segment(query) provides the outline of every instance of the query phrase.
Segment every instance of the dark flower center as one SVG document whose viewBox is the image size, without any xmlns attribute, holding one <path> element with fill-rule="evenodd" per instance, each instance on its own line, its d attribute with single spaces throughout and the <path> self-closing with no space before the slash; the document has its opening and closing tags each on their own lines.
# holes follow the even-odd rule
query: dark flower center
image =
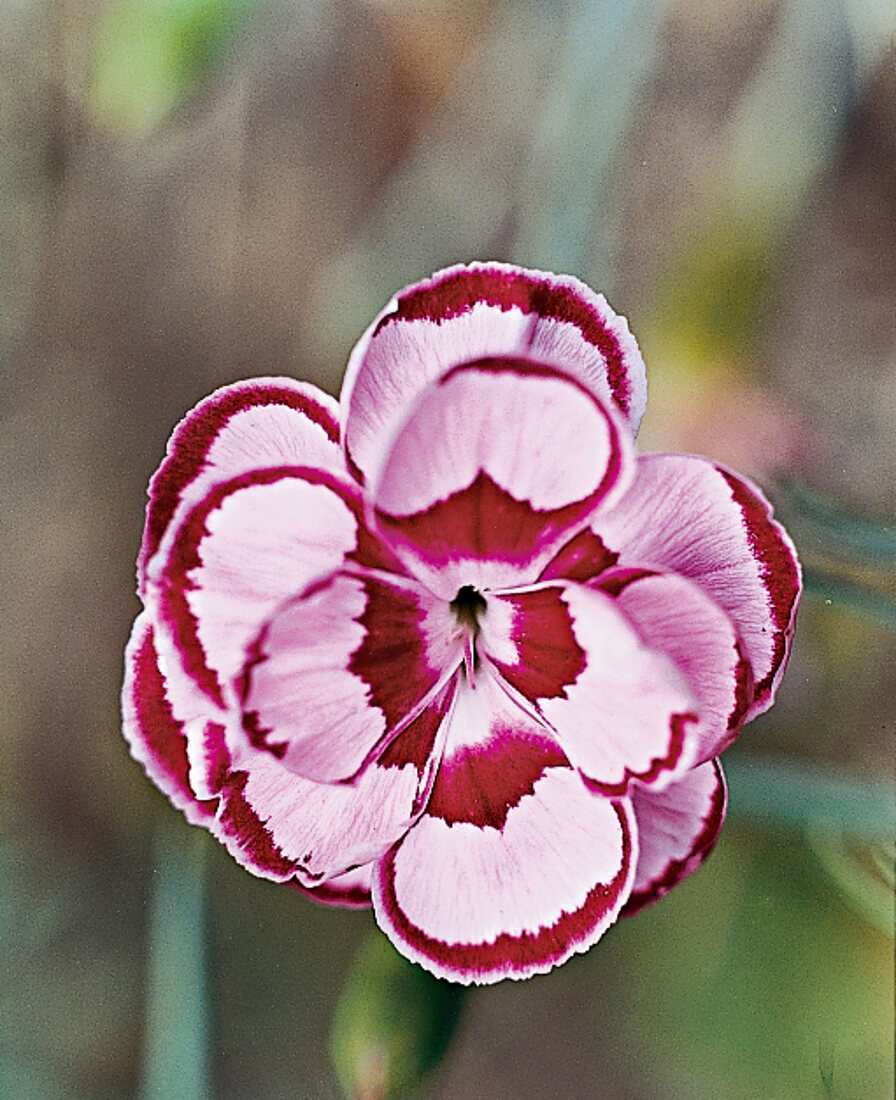
<svg viewBox="0 0 896 1100">
<path fill-rule="evenodd" d="M 466 627 L 474 634 L 478 633 L 479 627 L 479 616 L 485 612 L 487 606 L 485 598 L 472 585 L 464 585 L 458 591 L 455 597 L 450 603 L 450 607 L 458 622 Z"/>
</svg>

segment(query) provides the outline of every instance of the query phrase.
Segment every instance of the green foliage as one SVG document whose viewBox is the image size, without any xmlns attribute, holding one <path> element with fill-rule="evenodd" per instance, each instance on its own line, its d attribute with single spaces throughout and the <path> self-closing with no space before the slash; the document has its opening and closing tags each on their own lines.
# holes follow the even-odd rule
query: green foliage
<svg viewBox="0 0 896 1100">
<path fill-rule="evenodd" d="M 466 992 L 464 987 L 441 981 L 399 955 L 384 936 L 377 931 L 362 946 L 347 979 L 334 1016 L 331 1037 L 331 1056 L 341 1086 L 349 1100 L 384 1100 L 414 1095 L 425 1076 L 440 1064 L 457 1026 Z"/>
<path fill-rule="evenodd" d="M 208 74 L 252 9 L 252 0 L 124 0 L 110 8 L 98 26 L 94 43 L 89 85 L 89 108 L 95 121 L 112 131 L 134 135 L 145 134 L 165 122 Z"/>
<path fill-rule="evenodd" d="M 884 935 L 894 936 L 893 903 L 894 879 L 893 838 L 896 833 L 896 794 L 891 781 L 842 774 L 781 759 L 764 758 L 735 749 L 724 758 L 730 793 L 729 815 L 735 819 L 800 830 L 812 855 L 842 898 L 861 916 Z"/>
<path fill-rule="evenodd" d="M 729 813 L 780 828 L 821 829 L 876 841 L 893 836 L 896 831 L 896 805 L 892 781 L 848 775 L 779 758 L 763 757 L 735 747 L 722 758 L 731 790 Z"/>
<path fill-rule="evenodd" d="M 816 828 L 807 830 L 806 838 L 812 852 L 832 883 L 851 906 L 883 935 L 893 937 L 896 926 L 894 922 L 894 890 L 896 886 L 892 832 L 873 841 L 853 837 L 839 831 Z"/>
<path fill-rule="evenodd" d="M 777 510 L 794 537 L 802 558 L 807 592 L 823 599 L 829 604 L 836 603 L 896 631 L 896 525 L 849 510 L 827 496 L 794 481 L 787 481 L 776 495 Z"/>
<path fill-rule="evenodd" d="M 822 875 L 799 837 L 787 830 L 753 830 L 731 821 L 705 867 L 656 905 L 629 921 L 621 921 L 584 963 L 594 984 L 604 975 L 612 984 L 595 1003 L 595 1015 L 612 1003 L 619 1042 L 645 1083 L 625 1095 L 659 1095 L 714 1100 L 720 1097 L 816 1100 L 885 1100 L 892 1095 L 892 941 L 856 917 Z"/>
</svg>

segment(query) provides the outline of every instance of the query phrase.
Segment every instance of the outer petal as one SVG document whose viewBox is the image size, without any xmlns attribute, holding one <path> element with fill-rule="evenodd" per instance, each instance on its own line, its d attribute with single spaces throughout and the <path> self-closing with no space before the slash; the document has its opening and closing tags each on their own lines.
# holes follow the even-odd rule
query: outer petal
<svg viewBox="0 0 896 1100">
<path fill-rule="evenodd" d="M 351 355 L 341 395 L 348 461 L 360 480 L 369 480 L 381 464 L 385 442 L 391 437 L 406 409 L 429 383 L 450 368 L 465 361 L 498 356 L 522 357 L 555 364 L 581 381 L 602 399 L 612 401 L 636 432 L 646 404 L 646 381 L 643 361 L 625 320 L 613 312 L 602 297 L 576 279 L 495 263 L 454 266 L 400 292 L 376 318 Z"/>
<path fill-rule="evenodd" d="M 658 787 L 667 785 L 691 766 L 697 749 L 695 697 L 678 668 L 665 654 L 644 644 L 633 626 L 608 595 L 573 583 L 553 582 L 501 595 L 490 595 L 482 622 L 481 649 L 513 691 L 519 693 L 554 729 L 565 752 L 596 789 L 608 795 L 626 794 L 632 780 Z"/>
<path fill-rule="evenodd" d="M 371 904 L 371 885 L 374 863 L 368 863 L 329 880 L 314 888 L 308 888 L 297 882 L 289 883 L 297 890 L 318 903 L 347 908 L 369 908 Z"/>
<path fill-rule="evenodd" d="M 722 768 L 718 760 L 711 760 L 692 770 L 682 780 L 660 792 L 634 788 L 632 799 L 638 826 L 639 848 L 635 885 L 622 913 L 628 916 L 661 897 L 700 866 L 708 856 L 718 837 L 725 817 L 727 794 Z"/>
<path fill-rule="evenodd" d="M 631 443 L 627 430 L 609 408 L 575 380 L 552 368 L 522 360 L 502 359 L 468 363 L 444 374 L 421 395 L 394 439 L 372 491 L 377 521 L 395 553 L 432 591 L 450 600 L 464 584 L 486 589 L 530 581 L 576 527 L 583 525 L 595 507 L 623 489 L 631 469 Z"/>
<path fill-rule="evenodd" d="M 699 702 L 699 720 L 695 732 L 699 742 L 696 759 L 698 763 L 717 755 L 737 738 L 753 696 L 752 671 L 731 620 L 718 604 L 694 583 L 674 574 L 628 573 L 622 570 L 611 570 L 597 578 L 601 590 L 616 594 L 617 606 L 636 629 L 645 644 L 666 654 L 685 675 Z"/>
<path fill-rule="evenodd" d="M 162 662 L 184 668 L 199 699 L 193 707 L 228 706 L 227 687 L 243 667 L 246 649 L 268 617 L 281 602 L 305 589 L 310 582 L 341 567 L 347 555 L 355 555 L 360 544 L 359 505 L 349 492 L 327 475 L 299 468 L 274 468 L 257 471 L 214 486 L 176 528 L 171 528 L 151 566 L 148 600 L 154 607 Z M 186 713 L 190 704 L 185 700 L 178 713 Z"/>
<path fill-rule="evenodd" d="M 125 675 L 122 695 L 123 731 L 135 759 L 142 764 L 147 774 L 191 823 L 212 827 L 218 799 L 199 800 L 190 786 L 186 739 L 183 725 L 174 717 L 166 691 L 165 679 L 159 669 L 152 628 L 147 614 L 143 612 L 135 622 L 126 651 Z"/>
<path fill-rule="evenodd" d="M 801 587 L 799 563 L 793 545 L 783 528 L 773 520 L 770 506 L 760 491 L 746 480 L 700 457 L 657 454 L 638 457 L 635 482 L 614 509 L 596 516 L 591 526 L 610 550 L 618 552 L 620 566 L 645 566 L 682 574 L 698 584 L 722 606 L 736 626 L 754 676 L 754 698 L 745 718 L 749 719 L 770 707 L 786 664 Z"/>
<path fill-rule="evenodd" d="M 443 761 L 426 813 L 379 865 L 372 881 L 376 918 L 401 952 L 438 976 L 465 983 L 488 983 L 547 971 L 576 952 L 587 950 L 614 920 L 629 891 L 636 854 L 636 840 L 629 800 L 612 801 L 590 793 L 548 732 L 510 703 L 488 674 L 478 679 L 476 689 L 462 688 L 451 723 Z"/>
<path fill-rule="evenodd" d="M 332 880 L 380 856 L 403 835 L 422 810 L 431 788 L 445 732 L 445 719 L 454 693 L 446 691 L 405 730 L 377 761 L 367 766 L 353 783 L 319 784 L 290 772 L 271 755 L 258 754 L 248 770 L 232 774 L 223 792 L 220 822 L 225 844 L 242 866 L 263 877 L 286 880 L 295 876 L 303 886 L 322 888 Z"/>
<path fill-rule="evenodd" d="M 384 575 L 339 573 L 279 608 L 252 645 L 239 688 L 245 734 L 256 748 L 266 748 L 291 770 L 307 778 L 327 782 L 347 779 L 354 775 L 430 701 L 463 659 L 463 639 L 448 606 L 411 580 Z"/>
<path fill-rule="evenodd" d="M 339 447 L 338 407 L 332 398 L 314 386 L 285 378 L 257 378 L 221 388 L 197 405 L 176 428 L 168 444 L 166 458 L 151 480 L 144 536 L 138 563 L 141 593 L 145 590 L 145 568 L 177 511 L 202 499 L 211 484 L 265 467 L 289 465 L 319 467 L 339 474 L 345 470 Z"/>
</svg>

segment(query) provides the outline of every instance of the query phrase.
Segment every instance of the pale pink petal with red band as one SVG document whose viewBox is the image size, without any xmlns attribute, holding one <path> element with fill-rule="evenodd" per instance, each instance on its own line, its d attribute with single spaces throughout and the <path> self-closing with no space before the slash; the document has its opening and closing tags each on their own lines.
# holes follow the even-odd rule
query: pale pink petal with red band
<svg viewBox="0 0 896 1100">
<path fill-rule="evenodd" d="M 272 755 L 257 756 L 248 772 L 237 772 L 230 778 L 223 794 L 221 819 L 228 848 L 238 861 L 258 875 L 286 880 L 294 875 L 303 886 L 315 887 L 381 855 L 407 831 L 422 810 L 431 789 L 440 748 L 445 736 L 445 717 L 451 705 L 451 693 L 444 693 L 412 723 L 376 762 L 370 764 L 350 783 L 317 783 L 292 773 Z"/>
<path fill-rule="evenodd" d="M 191 787 L 189 777 L 190 768 L 183 725 L 174 716 L 168 696 L 166 682 L 159 670 L 151 622 L 144 611 L 135 622 L 125 656 L 125 675 L 122 694 L 123 731 L 133 756 L 144 768 L 147 774 L 191 823 L 212 827 L 218 800 L 199 800 Z"/>
<path fill-rule="evenodd" d="M 723 772 L 718 760 L 710 760 L 689 772 L 680 781 L 660 792 L 633 788 L 632 800 L 638 827 L 639 847 L 635 884 L 622 914 L 629 915 L 661 897 L 674 886 L 696 870 L 704 862 L 718 838 L 725 817 L 727 794 Z"/>
<path fill-rule="evenodd" d="M 334 399 L 314 386 L 287 378 L 256 378 L 223 387 L 198 404 L 177 427 L 169 440 L 166 458 L 151 480 L 144 537 L 137 566 L 142 591 L 145 566 L 159 547 L 165 532 L 179 510 L 195 505 L 213 484 L 264 467 L 289 465 L 318 467 L 338 474 L 345 471 L 339 443 L 338 406 Z"/>
<path fill-rule="evenodd" d="M 683 574 L 710 594 L 732 618 L 753 669 L 755 697 L 746 714 L 747 721 L 770 706 L 786 662 L 795 621 L 800 588 L 800 569 L 794 548 L 784 529 L 772 519 L 770 506 L 760 491 L 746 480 L 700 457 L 657 454 L 638 457 L 635 480 L 621 502 L 614 509 L 596 515 L 591 525 L 609 549 L 619 553 L 620 566 L 650 567 Z"/>
<path fill-rule="evenodd" d="M 293 880 L 289 885 L 311 899 L 320 904 L 350 908 L 369 908 L 371 904 L 371 883 L 374 866 L 372 862 L 325 881 L 319 887 L 309 888 Z"/>
<path fill-rule="evenodd" d="M 543 972 L 594 943 L 615 919 L 630 890 L 636 855 L 636 840 L 628 801 L 613 801 L 589 793 L 551 734 L 511 703 L 486 671 L 474 689 L 462 687 L 450 722 L 443 761 L 425 814 L 376 868 L 373 882 L 373 898 L 377 921 L 404 954 L 438 976 L 461 982 L 485 983 Z"/>
<path fill-rule="evenodd" d="M 227 747 L 226 730 L 232 723 L 232 716 L 227 709 L 212 702 L 185 670 L 178 654 L 171 645 L 168 631 L 157 624 L 153 629 L 153 642 L 157 668 L 164 684 L 165 697 L 173 718 L 185 739 L 188 765 L 187 782 L 199 800 L 216 799 L 220 789 L 222 766 L 225 772 L 230 765 L 230 753 Z M 218 750 L 219 745 L 224 746 L 223 757 Z"/>
<path fill-rule="evenodd" d="M 244 666 L 246 649 L 268 617 L 281 602 L 305 589 L 310 581 L 339 567 L 357 545 L 358 523 L 354 511 L 329 476 L 287 468 L 260 470 L 215 486 L 164 541 L 150 568 L 150 602 L 158 601 L 159 647 L 164 660 L 171 664 L 179 661 L 195 689 L 214 705 L 227 706 L 229 684 Z"/>
<path fill-rule="evenodd" d="M 217 723 L 207 722 L 203 724 L 194 723 L 188 728 L 187 741 L 187 755 L 189 763 L 189 782 L 198 797 L 218 799 L 228 780 L 233 766 L 232 758 L 226 735 L 226 722 Z"/>
<path fill-rule="evenodd" d="M 251 647 L 240 687 L 245 736 L 257 748 L 266 748 L 289 769 L 310 779 L 327 782 L 348 779 L 421 709 L 463 659 L 463 641 L 449 608 L 413 581 L 379 575 L 341 573 L 278 609 Z"/>
<path fill-rule="evenodd" d="M 694 583 L 674 574 L 636 574 L 628 580 L 624 571 L 610 570 L 595 581 L 603 590 L 618 589 L 616 604 L 638 632 L 645 644 L 666 654 L 686 677 L 699 703 L 699 720 L 694 732 L 699 742 L 696 760 L 701 763 L 717 755 L 737 737 L 752 699 L 752 671 L 731 620 L 716 602 Z"/>
<path fill-rule="evenodd" d="M 615 565 L 619 554 L 609 551 L 600 538 L 587 528 L 578 533 L 565 543 L 547 564 L 537 580 L 549 580 L 556 579 L 586 582 Z"/>
<path fill-rule="evenodd" d="M 449 601 L 464 584 L 483 589 L 528 582 L 599 504 L 615 497 L 624 488 L 632 467 L 631 440 L 616 416 L 578 383 L 554 369 L 518 360 L 483 360 L 454 369 L 433 383 L 420 397 L 395 438 L 372 492 L 377 521 L 395 553 L 431 590 Z"/>
<path fill-rule="evenodd" d="M 511 356 L 556 364 L 580 380 L 599 397 L 614 404 L 636 432 L 646 404 L 646 377 L 642 357 L 624 319 L 613 312 L 602 297 L 576 279 L 494 263 L 452 267 L 402 291 L 374 321 L 351 354 L 340 399 L 346 424 L 346 446 L 350 464 L 363 481 L 375 475 L 384 457 L 384 448 L 406 410 L 428 383 L 455 365 L 484 357 Z"/>
<path fill-rule="evenodd" d="M 624 795 L 633 779 L 658 787 L 666 785 L 692 765 L 696 751 L 696 698 L 681 672 L 667 655 L 646 645 L 609 595 L 571 582 L 552 582 L 501 595 L 490 594 L 482 621 L 481 649 L 512 689 L 525 698 L 551 725 L 567 755 L 595 787 L 606 795 Z"/>
</svg>

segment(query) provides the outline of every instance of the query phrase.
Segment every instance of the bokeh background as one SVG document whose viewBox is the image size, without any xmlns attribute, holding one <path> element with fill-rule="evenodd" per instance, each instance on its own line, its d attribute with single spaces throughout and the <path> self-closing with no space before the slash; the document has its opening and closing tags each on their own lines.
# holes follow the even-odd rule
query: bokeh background
<svg viewBox="0 0 896 1100">
<path fill-rule="evenodd" d="M 5 1100 L 331 1100 L 341 1095 L 327 1054 L 330 1020 L 371 914 L 328 910 L 247 874 L 171 809 L 129 757 L 117 727 L 122 650 L 137 606 L 132 578 L 148 478 L 182 412 L 216 386 L 253 374 L 293 374 L 336 392 L 351 344 L 397 288 L 459 259 L 497 258 L 580 275 L 627 315 L 647 358 L 652 393 L 641 445 L 699 452 L 728 462 L 764 484 L 798 540 L 809 582 L 790 671 L 773 712 L 752 724 L 730 754 L 731 818 L 707 867 L 654 908 L 614 928 L 597 947 L 549 976 L 471 992 L 444 1060 L 421 1091 L 435 1100 L 538 1098 L 646 1100 L 885 1100 L 893 1096 L 893 782 L 896 622 L 896 8 L 885 0 L 0 0 L 0 923 L 0 1095 Z"/>
</svg>

